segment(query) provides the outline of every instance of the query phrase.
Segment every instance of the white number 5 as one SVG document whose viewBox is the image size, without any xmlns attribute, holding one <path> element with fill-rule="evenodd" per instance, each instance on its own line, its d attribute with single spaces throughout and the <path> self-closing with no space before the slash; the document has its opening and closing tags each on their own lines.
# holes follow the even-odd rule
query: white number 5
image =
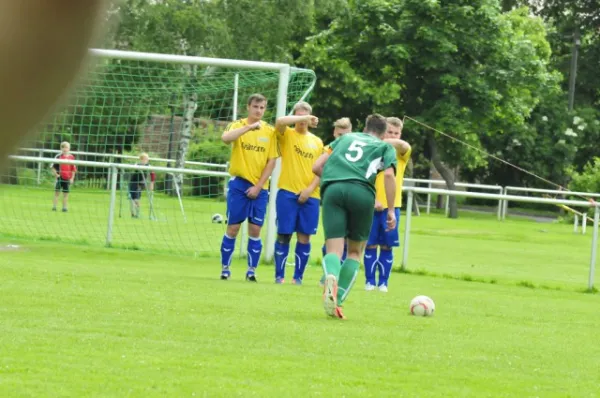
<svg viewBox="0 0 600 398">
<path fill-rule="evenodd" d="M 362 157 L 364 153 L 362 147 L 366 145 L 367 145 L 367 143 L 360 141 L 356 140 L 352 142 L 348 148 L 348 153 L 345 154 L 345 158 L 349 161 L 351 162 L 355 162 L 362 158 Z M 350 154 L 351 151 L 354 154 Z"/>
</svg>

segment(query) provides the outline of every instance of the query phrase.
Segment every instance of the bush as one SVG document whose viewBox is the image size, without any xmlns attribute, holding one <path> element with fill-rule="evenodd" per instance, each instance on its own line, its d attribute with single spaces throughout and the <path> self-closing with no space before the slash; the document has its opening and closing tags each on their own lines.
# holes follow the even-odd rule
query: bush
<svg viewBox="0 0 600 398">
<path fill-rule="evenodd" d="M 226 164 L 229 160 L 230 154 L 230 150 L 229 146 L 223 144 L 219 138 L 214 137 L 198 143 L 191 144 L 188 153 L 188 160 L 193 161 L 198 161 L 217 164 Z M 192 179 L 192 195 L 204 197 L 219 197 L 223 195 L 224 183 L 224 177 L 208 176 L 194 176 Z M 224 169 L 217 169 L 221 171 Z"/>
<path fill-rule="evenodd" d="M 585 165 L 581 173 L 571 170 L 571 177 L 572 179 L 569 185 L 569 189 L 576 191 L 596 193 L 600 192 L 600 158 L 596 156 L 593 160 Z"/>
</svg>

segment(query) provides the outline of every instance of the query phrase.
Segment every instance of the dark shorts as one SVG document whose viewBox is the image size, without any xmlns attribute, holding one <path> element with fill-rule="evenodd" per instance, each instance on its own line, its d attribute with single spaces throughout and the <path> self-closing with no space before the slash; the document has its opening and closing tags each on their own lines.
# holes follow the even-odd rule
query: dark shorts
<svg viewBox="0 0 600 398">
<path fill-rule="evenodd" d="M 64 179 L 62 177 L 58 177 L 56 181 L 55 187 L 55 191 L 57 192 L 61 191 L 64 193 L 69 193 L 70 189 L 70 180 Z"/>
<path fill-rule="evenodd" d="M 356 182 L 341 181 L 328 184 L 322 195 L 322 216 L 325 239 L 342 238 L 346 237 L 353 241 L 367 241 L 369 237 L 372 223 L 375 198 L 373 191 L 363 184 Z"/>
<path fill-rule="evenodd" d="M 318 228 L 320 207 L 318 198 L 310 198 L 302 204 L 298 203 L 299 195 L 289 191 L 280 189 L 277 194 L 276 201 L 277 225 L 277 230 L 279 234 L 291 234 L 298 232 L 308 235 L 312 235 L 316 234 Z"/>
<path fill-rule="evenodd" d="M 129 187 L 129 199 L 132 200 L 138 200 L 141 198 L 142 190 L 142 185 L 138 184 L 130 184 Z"/>
<path fill-rule="evenodd" d="M 228 183 L 227 204 L 227 213 L 228 225 L 233 225 L 240 224 L 246 220 L 250 223 L 260 226 L 264 224 L 269 196 L 269 192 L 265 189 L 261 190 L 257 198 L 251 199 L 246 195 L 246 191 L 254 185 L 246 180 L 239 177 L 232 177 Z"/>
</svg>

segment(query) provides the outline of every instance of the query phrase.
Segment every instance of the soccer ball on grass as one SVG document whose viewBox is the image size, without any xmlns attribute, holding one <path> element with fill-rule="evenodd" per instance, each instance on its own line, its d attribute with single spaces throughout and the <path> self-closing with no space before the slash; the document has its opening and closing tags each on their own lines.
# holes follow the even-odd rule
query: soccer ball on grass
<svg viewBox="0 0 600 398">
<path fill-rule="evenodd" d="M 216 223 L 221 224 L 225 222 L 226 221 L 224 217 L 220 214 L 217 213 L 212 216 L 212 223 Z"/>
<path fill-rule="evenodd" d="M 435 304 L 433 300 L 427 296 L 419 295 L 412 299 L 410 305 L 410 314 L 417 316 L 433 316 L 435 309 Z"/>
</svg>

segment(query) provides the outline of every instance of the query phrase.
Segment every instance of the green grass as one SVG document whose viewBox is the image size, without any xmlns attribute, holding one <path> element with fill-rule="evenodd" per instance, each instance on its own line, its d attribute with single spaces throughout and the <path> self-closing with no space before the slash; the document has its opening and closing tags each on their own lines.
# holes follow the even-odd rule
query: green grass
<svg viewBox="0 0 600 398">
<path fill-rule="evenodd" d="M 154 208 L 157 220 L 150 220 L 147 196 L 144 192 L 142 199 L 142 216 L 139 220 L 131 218 L 126 192 L 118 192 L 115 206 L 114 223 L 111 244 L 115 247 L 169 252 L 190 255 L 204 255 L 211 252 L 219 245 L 225 226 L 211 223 L 211 218 L 214 213 L 226 214 L 226 204 L 220 201 L 185 197 L 184 202 L 185 221 L 177 198 L 158 193 L 154 197 Z M 65 214 L 60 212 L 61 201 L 58 212 L 51 212 L 53 193 L 52 187 L 36 188 L 24 186 L 3 186 L 0 192 L 0 234 L 18 237 L 86 243 L 98 246 L 106 245 L 107 239 L 110 199 L 109 191 L 104 190 L 76 189 L 70 194 L 69 212 Z"/>
<path fill-rule="evenodd" d="M 510 218 L 502 222 L 496 220 L 495 215 L 462 212 L 459 219 L 453 220 L 434 214 L 413 217 L 409 244 L 408 271 L 433 276 L 444 276 L 465 281 L 515 285 L 537 288 L 579 291 L 587 288 L 591 248 L 591 227 L 587 235 L 574 234 L 571 225 L 562 223 L 540 223 L 519 218 Z M 123 198 L 122 217 L 118 216 L 120 196 L 118 195 L 111 246 L 155 253 L 173 253 L 196 258 L 212 258 L 211 262 L 217 262 L 221 238 L 226 226 L 210 222 L 213 213 L 225 214 L 225 203 L 214 200 L 183 198 L 187 222 L 183 218 L 177 199 L 157 194 L 154 203 L 159 220 L 151 221 L 147 216 L 148 203 L 145 195 L 142 200 L 144 215 L 141 219 L 133 219 L 129 216 L 127 199 Z M 105 245 L 107 232 L 109 200 L 108 192 L 103 190 L 75 190 L 72 194 L 69 213 L 50 212 L 53 192 L 47 188 L 37 189 L 30 187 L 4 187 L 0 192 L 0 236 L 50 241 L 74 242 L 86 246 L 99 248 Z M 314 240 L 312 262 L 318 264 L 320 260 L 320 249 L 323 239 L 320 231 Z M 403 250 L 397 248 L 395 265 L 399 266 Z M 403 214 L 401 221 L 401 234 L 405 226 Z"/>
<path fill-rule="evenodd" d="M 319 268 L 310 266 L 303 286 L 271 284 L 272 267 L 262 266 L 260 284 L 243 283 L 244 266 L 237 260 L 231 282 L 218 281 L 217 259 L 187 257 L 58 243 L 4 238 L 0 242 L 21 244 L 23 250 L 0 252 L 0 396 L 13 397 L 46 396 L 129 396 L 133 397 L 216 396 L 294 396 L 527 397 L 593 397 L 599 392 L 600 347 L 595 342 L 599 326 L 598 296 L 568 291 L 516 287 L 524 280 L 518 276 L 515 284 L 470 283 L 450 278 L 394 273 L 388 294 L 363 291 L 361 277 L 345 308 L 347 322 L 325 318 L 320 303 Z M 473 228 L 475 223 L 461 220 L 453 228 L 456 233 L 434 234 L 416 222 L 414 241 L 430 240 L 430 258 L 444 258 L 445 268 L 458 266 L 440 249 L 466 250 L 463 246 L 495 246 L 494 237 L 503 238 L 507 225 L 478 222 L 484 230 L 496 225 L 495 234 L 464 233 L 465 223 Z M 408 301 L 417 294 L 427 294 L 436 301 L 437 311 L 432 319 L 408 316 Z M 527 246 L 542 244 L 536 234 L 525 234 L 526 223 L 519 232 L 528 238 Z M 545 257 L 541 250 L 530 250 L 529 259 L 541 264 Z M 503 258 L 496 257 L 497 274 L 509 273 L 511 269 L 502 265 Z M 440 228 L 451 229 L 444 219 L 436 219 Z"/>
</svg>

